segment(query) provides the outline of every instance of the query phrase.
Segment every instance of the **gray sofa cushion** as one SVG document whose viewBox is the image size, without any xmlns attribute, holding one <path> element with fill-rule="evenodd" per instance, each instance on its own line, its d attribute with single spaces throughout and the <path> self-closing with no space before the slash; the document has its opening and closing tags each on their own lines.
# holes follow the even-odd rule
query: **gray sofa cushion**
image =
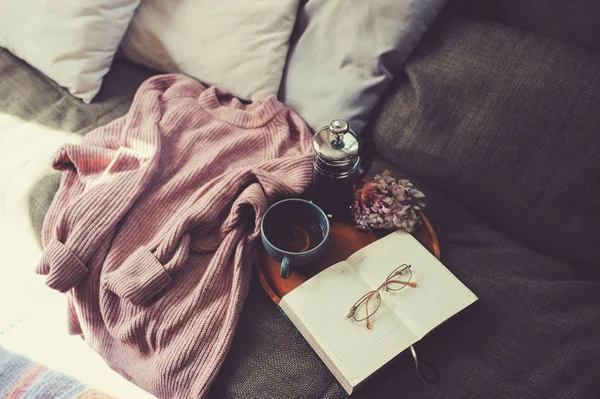
<svg viewBox="0 0 600 399">
<path fill-rule="evenodd" d="M 600 3 L 596 0 L 459 0 L 450 0 L 450 6 L 454 9 L 467 15 L 476 16 L 480 18 L 492 19 L 503 24 L 546 36 L 563 40 L 569 43 L 595 50 L 600 50 Z"/>
<path fill-rule="evenodd" d="M 145 79 L 157 73 L 148 69 L 131 65 L 120 60 L 115 60 L 113 67 L 107 75 L 107 81 L 91 104 L 85 104 L 80 100 L 68 94 L 67 90 L 61 87 L 38 71 L 4 49 L 0 47 L 0 111 L 53 128 L 83 135 L 94 128 L 105 124 L 125 114 L 128 110 L 136 90 Z"/>
<path fill-rule="evenodd" d="M 404 68 L 405 74 L 396 80 L 374 116 L 369 130 L 381 155 L 439 189 L 502 229 L 538 249 L 554 256 L 593 267 L 600 273 L 597 248 L 600 238 L 600 142 L 600 54 L 489 22 L 484 23 L 446 13 L 433 26 Z"/>
</svg>

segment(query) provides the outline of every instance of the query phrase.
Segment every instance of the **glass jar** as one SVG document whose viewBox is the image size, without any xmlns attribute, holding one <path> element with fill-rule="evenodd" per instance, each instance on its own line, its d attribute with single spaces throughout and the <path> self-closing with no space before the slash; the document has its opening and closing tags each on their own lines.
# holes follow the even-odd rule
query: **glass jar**
<svg viewBox="0 0 600 399">
<path fill-rule="evenodd" d="M 347 122 L 340 119 L 332 120 L 330 125 L 322 128 L 315 134 L 313 144 L 316 153 L 314 159 L 312 195 L 313 202 L 323 209 L 325 213 L 334 220 L 340 220 L 347 219 L 350 215 L 350 211 L 353 198 L 353 186 L 360 178 L 358 172 L 361 159 L 360 153 L 361 149 L 361 138 L 351 130 Z"/>
</svg>

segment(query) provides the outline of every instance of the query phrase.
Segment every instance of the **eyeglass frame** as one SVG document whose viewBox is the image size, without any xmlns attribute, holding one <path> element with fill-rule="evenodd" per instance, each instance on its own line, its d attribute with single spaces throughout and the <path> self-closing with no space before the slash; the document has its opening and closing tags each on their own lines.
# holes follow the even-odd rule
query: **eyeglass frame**
<svg viewBox="0 0 600 399">
<path fill-rule="evenodd" d="M 356 301 L 346 316 L 347 319 L 353 318 L 357 322 L 361 322 L 366 320 L 367 325 L 367 329 L 371 329 L 371 323 L 369 319 L 371 317 L 377 312 L 381 304 L 381 294 L 378 292 L 384 287 L 386 292 L 393 291 L 399 291 L 407 286 L 414 288 L 418 287 L 416 283 L 411 281 L 413 275 L 411 269 L 412 265 L 408 264 L 401 264 L 392 271 L 381 285 L 376 289 L 368 292 Z M 368 302 L 374 294 L 380 299 L 379 304 L 375 310 L 370 314 L 368 312 Z M 364 301 L 367 313 L 367 316 L 362 319 L 355 319 L 356 311 Z M 410 274 L 408 281 L 402 281 L 390 280 L 394 277 L 408 270 Z M 389 282 L 393 282 L 403 284 L 403 286 L 395 290 L 389 287 Z"/>
</svg>

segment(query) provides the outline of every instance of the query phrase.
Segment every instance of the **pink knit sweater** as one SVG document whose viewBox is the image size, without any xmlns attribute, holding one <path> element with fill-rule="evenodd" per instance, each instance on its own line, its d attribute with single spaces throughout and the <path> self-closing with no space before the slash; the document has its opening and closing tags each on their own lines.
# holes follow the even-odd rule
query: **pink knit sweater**
<svg viewBox="0 0 600 399">
<path fill-rule="evenodd" d="M 37 272 L 46 275 L 47 286 L 68 294 L 70 333 L 79 334 L 117 371 L 143 388 L 160 397 L 184 398 L 205 396 L 227 353 L 248 289 L 251 270 L 251 251 L 259 233 L 260 219 L 269 204 L 279 198 L 299 195 L 311 182 L 311 134 L 302 120 L 272 96 L 262 102 L 246 105 L 229 95 L 180 75 L 162 75 L 147 80 L 139 89 L 127 115 L 88 134 L 80 145 L 65 145 L 54 159 L 54 168 L 63 171 L 62 181 L 45 221 L 43 231 L 44 255 Z"/>
</svg>

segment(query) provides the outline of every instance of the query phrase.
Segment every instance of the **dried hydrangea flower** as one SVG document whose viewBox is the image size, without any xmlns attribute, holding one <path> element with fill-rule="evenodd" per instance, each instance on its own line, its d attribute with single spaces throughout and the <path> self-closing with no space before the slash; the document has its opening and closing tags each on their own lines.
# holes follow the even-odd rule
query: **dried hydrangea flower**
<svg viewBox="0 0 600 399">
<path fill-rule="evenodd" d="M 415 231 L 422 223 L 419 211 L 425 207 L 424 194 L 413 186 L 407 179 L 395 180 L 387 169 L 380 175 L 376 175 L 374 179 L 366 182 L 363 188 L 357 192 L 357 197 L 353 204 L 353 214 L 356 225 L 360 230 L 385 229 L 390 230 L 403 229 L 409 232 Z"/>
</svg>

